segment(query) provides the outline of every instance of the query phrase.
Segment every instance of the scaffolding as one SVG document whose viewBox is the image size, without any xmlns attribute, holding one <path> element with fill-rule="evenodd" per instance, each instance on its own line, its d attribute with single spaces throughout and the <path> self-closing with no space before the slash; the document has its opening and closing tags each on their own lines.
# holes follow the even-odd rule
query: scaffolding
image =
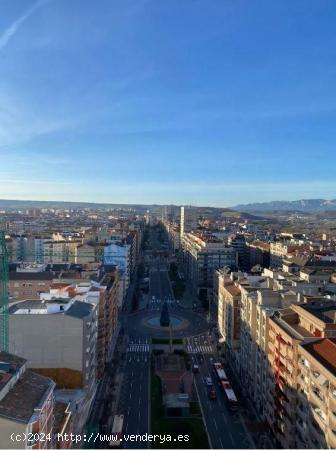
<svg viewBox="0 0 336 450">
<path fill-rule="evenodd" d="M 4 231 L 0 230 L 0 351 L 8 351 L 8 324 L 9 320 L 8 315 L 8 260 L 6 244 Z"/>
</svg>

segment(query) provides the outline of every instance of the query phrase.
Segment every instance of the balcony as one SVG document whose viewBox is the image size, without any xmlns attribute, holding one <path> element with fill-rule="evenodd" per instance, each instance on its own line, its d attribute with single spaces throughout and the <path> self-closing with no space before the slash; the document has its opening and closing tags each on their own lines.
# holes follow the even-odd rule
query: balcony
<svg viewBox="0 0 336 450">
<path fill-rule="evenodd" d="M 303 405 L 307 405 L 308 403 L 308 396 L 307 392 L 304 389 L 300 388 L 302 389 L 298 389 L 298 392 L 297 390 L 299 400 L 301 401 Z"/>
<path fill-rule="evenodd" d="M 275 349 L 275 348 L 274 344 L 270 341 L 268 343 L 268 347 L 270 351 L 270 352 L 274 353 Z"/>
<path fill-rule="evenodd" d="M 324 430 L 326 426 L 326 417 L 322 410 L 319 408 L 315 406 L 313 406 L 311 410 L 314 418 L 321 429 L 322 430 Z"/>
<path fill-rule="evenodd" d="M 319 406 L 323 411 L 325 411 L 326 405 L 324 396 L 321 394 L 319 390 L 315 389 L 311 389 L 311 391 L 313 395 L 314 400 Z"/>
<path fill-rule="evenodd" d="M 299 365 L 300 371 L 304 373 L 304 374 L 308 374 L 309 370 L 309 365 L 308 367 L 306 363 L 304 362 L 306 361 L 300 358 L 299 361 Z"/>
</svg>

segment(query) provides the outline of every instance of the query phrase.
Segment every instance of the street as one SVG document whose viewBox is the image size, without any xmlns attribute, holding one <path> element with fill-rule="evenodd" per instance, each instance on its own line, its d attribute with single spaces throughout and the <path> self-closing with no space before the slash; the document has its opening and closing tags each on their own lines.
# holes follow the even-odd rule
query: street
<svg viewBox="0 0 336 450">
<path fill-rule="evenodd" d="M 194 380 L 207 430 L 210 442 L 212 448 L 250 448 L 251 444 L 244 429 L 238 412 L 232 413 L 227 406 L 223 391 L 220 387 L 213 371 L 212 365 L 210 361 L 212 357 L 215 361 L 215 355 L 205 352 L 201 352 L 202 356 L 193 355 L 193 360 L 198 362 L 200 372 L 194 376 Z M 211 377 L 216 391 L 216 400 L 209 399 L 208 391 L 208 387 L 205 383 L 204 379 L 207 375 Z"/>
<path fill-rule="evenodd" d="M 161 246 L 156 231 L 151 230 L 149 237 L 149 247 L 151 251 L 148 266 L 149 287 L 148 300 L 143 309 L 132 313 L 124 312 L 123 317 L 123 324 L 125 335 L 125 352 L 121 359 L 120 366 L 120 376 L 117 414 L 124 415 L 123 434 L 131 435 L 150 433 L 150 381 L 151 359 L 151 338 L 156 337 L 169 337 L 168 328 L 159 326 L 159 320 L 163 303 L 167 302 L 171 318 L 180 322 L 179 326 L 173 326 L 173 337 L 180 337 L 184 339 L 185 349 L 193 362 L 198 364 L 200 372 L 194 375 L 194 384 L 204 420 L 211 448 L 246 448 L 251 447 L 251 443 L 242 424 L 239 412 L 233 414 L 228 408 L 224 395 L 215 378 L 211 363 L 216 357 L 217 351 L 216 344 L 209 330 L 209 326 L 203 316 L 194 312 L 189 308 L 185 308 L 175 301 L 169 276 L 167 262 L 158 251 Z M 208 388 L 203 380 L 205 376 L 210 376 L 213 380 L 216 392 L 216 400 L 209 400 Z M 148 448 L 148 443 L 127 441 L 123 443 L 123 448 Z M 150 325 L 153 320 L 157 325 Z"/>
</svg>

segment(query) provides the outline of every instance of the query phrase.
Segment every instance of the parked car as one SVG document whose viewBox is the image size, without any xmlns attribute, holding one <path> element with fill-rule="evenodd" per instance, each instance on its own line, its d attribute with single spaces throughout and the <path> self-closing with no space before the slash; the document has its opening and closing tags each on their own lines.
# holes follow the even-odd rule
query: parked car
<svg viewBox="0 0 336 450">
<path fill-rule="evenodd" d="M 214 386 L 211 386 L 208 391 L 208 395 L 211 400 L 216 400 L 216 390 Z"/>
<path fill-rule="evenodd" d="M 213 385 L 213 382 L 210 376 L 208 376 L 204 378 L 205 384 L 210 387 L 214 386 Z"/>
<path fill-rule="evenodd" d="M 199 373 L 199 368 L 198 364 L 193 364 L 192 369 L 193 373 Z"/>
</svg>

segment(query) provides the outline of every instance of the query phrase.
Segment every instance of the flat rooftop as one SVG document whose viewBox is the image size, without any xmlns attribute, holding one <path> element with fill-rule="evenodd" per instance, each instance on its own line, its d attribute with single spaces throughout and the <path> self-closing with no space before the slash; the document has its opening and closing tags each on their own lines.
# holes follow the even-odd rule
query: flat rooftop
<svg viewBox="0 0 336 450">
<path fill-rule="evenodd" d="M 19 422 L 28 423 L 32 416 L 36 407 L 37 408 L 43 404 L 47 394 L 54 388 L 55 384 L 51 379 L 40 375 L 30 371 L 26 371 L 20 378 L 4 398 L 0 402 L 0 417 L 6 417 Z"/>
<path fill-rule="evenodd" d="M 324 366 L 336 377 L 336 338 L 325 338 L 320 340 L 308 343 L 301 346 L 319 362 Z"/>
<path fill-rule="evenodd" d="M 24 300 L 26 301 L 19 302 L 12 305 L 8 308 L 8 310 L 9 314 L 13 314 L 18 313 L 21 311 L 24 312 L 24 310 L 32 311 L 33 313 L 38 311 L 39 310 L 45 310 L 46 313 L 47 311 L 47 307 L 45 302 L 40 300 Z"/>
<path fill-rule="evenodd" d="M 11 378 L 17 374 L 21 368 L 26 362 L 26 360 L 13 354 L 1 351 L 0 354 L 0 392 L 4 388 Z"/>
<path fill-rule="evenodd" d="M 336 302 L 326 300 L 324 306 L 322 301 L 315 304 L 312 302 L 305 304 L 300 304 L 300 307 L 316 317 L 326 323 L 336 323 Z"/>
<path fill-rule="evenodd" d="M 306 337 L 313 337 L 313 334 L 311 333 L 307 330 L 296 323 L 291 323 L 286 321 L 284 317 L 273 316 L 272 319 L 275 323 L 287 333 L 290 337 L 294 339 L 301 340 Z"/>
</svg>

